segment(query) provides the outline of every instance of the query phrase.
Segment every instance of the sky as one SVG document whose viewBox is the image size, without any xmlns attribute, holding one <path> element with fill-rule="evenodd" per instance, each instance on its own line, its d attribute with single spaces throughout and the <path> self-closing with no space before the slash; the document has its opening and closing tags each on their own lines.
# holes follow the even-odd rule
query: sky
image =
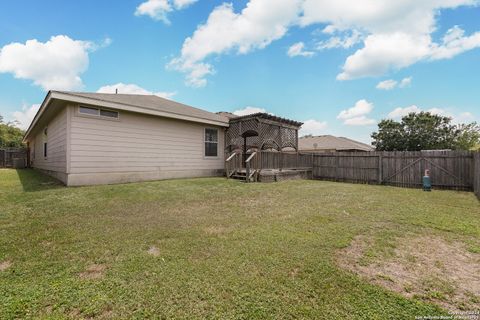
<svg viewBox="0 0 480 320">
<path fill-rule="evenodd" d="M 0 114 L 9 121 L 17 120 L 19 127 L 26 128 L 49 90 L 108 92 L 154 94 L 213 112 L 226 111 L 243 114 L 261 111 L 304 122 L 301 134 L 333 134 L 368 142 L 379 121 L 386 118 L 399 119 L 408 112 L 427 111 L 451 117 L 454 122 L 480 121 L 480 0 L 243 0 L 228 2 L 212 0 L 126 0 L 120 1 L 6 0 L 0 2 Z"/>
</svg>

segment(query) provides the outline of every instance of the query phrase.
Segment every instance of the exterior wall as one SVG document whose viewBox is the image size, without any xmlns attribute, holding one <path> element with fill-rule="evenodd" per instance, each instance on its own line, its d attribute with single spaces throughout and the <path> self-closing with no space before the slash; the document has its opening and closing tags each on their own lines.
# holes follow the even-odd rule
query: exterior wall
<svg viewBox="0 0 480 320">
<path fill-rule="evenodd" d="M 119 119 L 99 118 L 78 113 L 78 107 L 74 106 L 72 112 L 70 127 L 69 144 L 68 185 L 75 186 L 82 185 L 105 184 L 130 182 L 176 178 L 215 176 L 223 174 L 224 166 L 224 128 L 197 123 L 127 112 L 119 111 Z M 204 157 L 204 132 L 205 128 L 213 128 L 218 129 L 218 157 Z"/>
<path fill-rule="evenodd" d="M 63 108 L 47 125 L 47 137 L 44 137 L 44 125 L 29 143 L 31 150 L 30 158 L 31 162 L 31 166 L 55 177 L 65 183 L 67 183 L 67 131 L 68 115 L 67 108 Z M 44 152 L 43 148 L 44 142 L 47 142 L 47 157 L 44 157 Z"/>
</svg>

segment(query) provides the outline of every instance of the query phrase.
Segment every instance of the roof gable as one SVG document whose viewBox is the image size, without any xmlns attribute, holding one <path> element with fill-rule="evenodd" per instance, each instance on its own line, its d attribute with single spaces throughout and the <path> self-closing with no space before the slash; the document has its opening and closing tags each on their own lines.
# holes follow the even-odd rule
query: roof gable
<svg viewBox="0 0 480 320">
<path fill-rule="evenodd" d="M 367 144 L 347 138 L 343 137 L 337 137 L 330 135 L 323 135 L 321 136 L 301 137 L 299 140 L 299 150 L 316 150 L 314 149 L 323 150 L 353 150 L 372 151 L 373 147 Z"/>
</svg>

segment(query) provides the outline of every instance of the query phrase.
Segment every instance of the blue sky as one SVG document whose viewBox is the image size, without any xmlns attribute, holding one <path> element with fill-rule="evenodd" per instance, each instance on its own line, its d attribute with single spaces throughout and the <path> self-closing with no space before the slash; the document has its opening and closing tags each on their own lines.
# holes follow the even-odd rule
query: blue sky
<svg viewBox="0 0 480 320">
<path fill-rule="evenodd" d="M 49 89 L 108 92 L 118 88 L 121 93 L 150 92 L 211 111 L 232 111 L 243 112 L 262 110 L 306 123 L 303 133 L 342 135 L 368 142 L 370 133 L 376 129 L 376 123 L 383 118 L 397 118 L 409 111 L 429 110 L 450 116 L 459 122 L 480 121 L 480 9 L 478 0 L 428 0 L 422 1 L 350 0 L 244 0 L 231 3 L 211 0 L 151 0 L 105 1 L 17 0 L 0 3 L 0 114 L 10 120 L 17 119 L 25 127 Z"/>
</svg>

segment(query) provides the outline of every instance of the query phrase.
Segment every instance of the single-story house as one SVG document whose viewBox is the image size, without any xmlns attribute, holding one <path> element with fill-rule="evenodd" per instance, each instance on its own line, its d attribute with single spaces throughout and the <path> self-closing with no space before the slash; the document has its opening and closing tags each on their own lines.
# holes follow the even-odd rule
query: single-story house
<svg viewBox="0 0 480 320">
<path fill-rule="evenodd" d="M 214 113 L 192 107 L 152 95 L 85 93 L 58 91 L 50 91 L 43 102 L 26 132 L 24 140 L 29 149 L 29 166 L 40 170 L 58 179 L 68 186 L 120 183 L 175 178 L 184 178 L 219 176 L 225 173 L 225 159 L 233 154 L 240 154 L 243 162 L 255 151 L 270 150 L 282 151 L 288 149 L 298 151 L 298 131 L 302 123 L 278 117 L 265 113 L 242 116 L 236 116 L 225 112 Z M 238 169 L 245 165 L 240 163 Z"/>
<path fill-rule="evenodd" d="M 222 175 L 224 171 L 224 143 L 225 131 L 229 124 L 229 118 L 152 95 L 80 93 L 57 91 L 50 91 L 26 132 L 24 139 L 29 148 L 30 166 L 41 170 L 55 177 L 69 186 L 117 183 L 174 178 L 214 176 Z"/>
<path fill-rule="evenodd" d="M 370 145 L 344 137 L 337 137 L 330 135 L 323 135 L 319 136 L 306 136 L 299 138 L 298 148 L 300 152 L 316 153 L 329 152 L 336 152 L 340 151 L 347 152 L 374 151 L 374 148 Z"/>
</svg>

